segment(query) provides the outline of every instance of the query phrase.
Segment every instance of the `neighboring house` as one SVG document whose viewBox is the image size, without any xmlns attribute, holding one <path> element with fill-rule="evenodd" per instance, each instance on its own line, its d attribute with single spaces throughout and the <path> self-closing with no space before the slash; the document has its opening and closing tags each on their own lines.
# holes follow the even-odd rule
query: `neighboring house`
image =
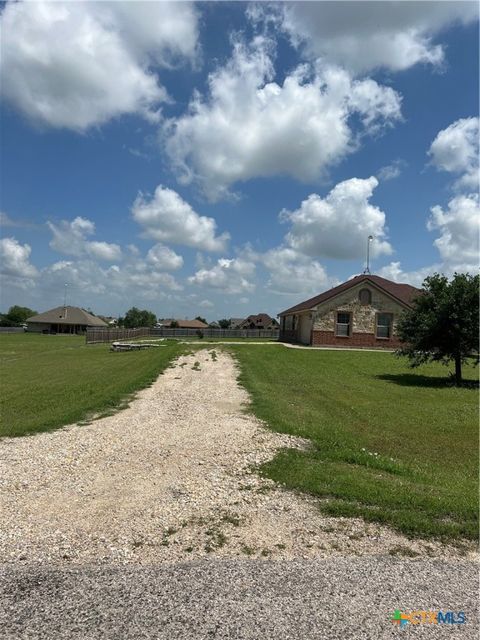
<svg viewBox="0 0 480 640">
<path fill-rule="evenodd" d="M 230 329 L 240 329 L 242 324 L 243 323 L 245 319 L 243 318 L 230 318 Z"/>
<path fill-rule="evenodd" d="M 240 329 L 254 329 L 269 330 L 276 329 L 280 326 L 276 319 L 272 318 L 266 313 L 260 313 L 260 314 L 248 316 L 239 326 Z"/>
<path fill-rule="evenodd" d="M 401 344 L 396 335 L 396 325 L 401 314 L 411 307 L 412 301 L 421 291 L 409 284 L 401 284 L 373 275 L 366 274 L 357 276 L 317 296 L 288 309 L 280 313 L 280 340 L 297 342 L 309 345 L 352 347 L 396 348 Z"/>
<path fill-rule="evenodd" d="M 216 321 L 213 321 L 209 323 L 209 327 L 211 328 L 218 329 L 220 328 L 220 324 Z"/>
<path fill-rule="evenodd" d="M 163 327 L 170 328 L 172 322 L 176 322 L 176 328 L 187 329 L 202 329 L 209 328 L 207 324 L 195 319 L 193 320 L 184 320 L 180 319 L 172 320 L 174 319 L 169 319 L 162 322 Z"/>
<path fill-rule="evenodd" d="M 85 333 L 88 327 L 107 327 L 108 325 L 100 318 L 95 316 L 81 308 L 69 306 L 62 306 L 28 318 L 26 322 L 28 332 L 59 333 L 76 334 Z"/>
</svg>

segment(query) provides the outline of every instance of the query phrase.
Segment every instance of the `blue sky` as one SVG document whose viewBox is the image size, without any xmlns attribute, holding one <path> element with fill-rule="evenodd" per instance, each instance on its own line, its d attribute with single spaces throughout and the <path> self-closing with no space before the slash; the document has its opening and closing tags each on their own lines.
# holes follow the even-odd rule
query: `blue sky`
<svg viewBox="0 0 480 640">
<path fill-rule="evenodd" d="M 144 2 L 59 3 L 21 2 L 2 6 L 2 240 L 2 311 L 15 303 L 42 310 L 61 304 L 67 282 L 69 303 L 90 308 L 97 313 L 120 315 L 133 305 L 153 310 L 161 317 L 240 317 L 259 312 L 276 313 L 364 270 L 365 239 L 372 233 L 372 271 L 385 277 L 418 285 L 429 272 L 475 271 L 478 266 L 478 5 L 467 2 L 164 3 Z"/>
</svg>

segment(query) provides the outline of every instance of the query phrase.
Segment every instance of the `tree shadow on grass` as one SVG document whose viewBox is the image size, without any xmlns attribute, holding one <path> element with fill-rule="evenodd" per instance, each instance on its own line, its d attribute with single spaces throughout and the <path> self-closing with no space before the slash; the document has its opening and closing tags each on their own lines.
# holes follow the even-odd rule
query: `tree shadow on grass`
<svg viewBox="0 0 480 640">
<path fill-rule="evenodd" d="M 455 387 L 455 383 L 453 378 L 449 376 L 428 376 L 417 374 L 401 373 L 403 374 L 383 374 L 375 376 L 378 379 L 397 384 L 402 386 L 413 387 L 438 388 L 446 388 Z M 479 387 L 479 380 L 463 380 L 461 388 L 478 389 Z"/>
</svg>

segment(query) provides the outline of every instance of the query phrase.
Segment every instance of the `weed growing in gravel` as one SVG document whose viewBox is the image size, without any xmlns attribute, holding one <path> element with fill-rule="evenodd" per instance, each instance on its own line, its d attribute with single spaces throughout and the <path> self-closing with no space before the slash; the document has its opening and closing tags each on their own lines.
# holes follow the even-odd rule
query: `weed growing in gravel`
<svg viewBox="0 0 480 640">
<path fill-rule="evenodd" d="M 216 361 L 217 359 L 217 354 L 215 350 L 212 350 L 210 353 L 210 354 L 212 361 Z"/>
<path fill-rule="evenodd" d="M 258 494 L 266 494 L 272 491 L 274 488 L 273 486 L 265 485 L 261 486 L 256 490 L 257 495 Z"/>
<path fill-rule="evenodd" d="M 208 553 L 222 547 L 227 543 L 228 539 L 226 535 L 216 527 L 213 527 L 205 532 L 208 538 L 208 539 L 205 545 L 205 551 Z"/>
<path fill-rule="evenodd" d="M 355 541 L 360 540 L 364 537 L 363 534 L 357 533 L 355 534 L 351 534 L 348 536 L 350 540 L 351 540 Z"/>
<path fill-rule="evenodd" d="M 236 514 L 226 513 L 221 517 L 222 521 L 226 523 L 231 524 L 236 527 L 238 527 L 240 523 L 240 517 Z"/>
<path fill-rule="evenodd" d="M 200 363 L 199 361 L 195 361 L 194 366 L 193 364 L 192 370 L 198 371 L 202 370 L 200 368 Z"/>
<path fill-rule="evenodd" d="M 255 548 L 245 544 L 242 544 L 241 549 L 242 553 L 243 553 L 246 555 L 250 556 L 254 555 L 255 551 Z"/>
<path fill-rule="evenodd" d="M 397 545 L 397 546 L 391 548 L 388 553 L 393 556 L 415 557 L 419 555 L 417 552 L 405 546 L 401 545 Z"/>
<path fill-rule="evenodd" d="M 177 532 L 177 531 L 178 530 L 173 527 L 168 527 L 163 533 L 162 537 L 161 546 L 169 546 L 170 542 L 168 538 Z"/>
</svg>

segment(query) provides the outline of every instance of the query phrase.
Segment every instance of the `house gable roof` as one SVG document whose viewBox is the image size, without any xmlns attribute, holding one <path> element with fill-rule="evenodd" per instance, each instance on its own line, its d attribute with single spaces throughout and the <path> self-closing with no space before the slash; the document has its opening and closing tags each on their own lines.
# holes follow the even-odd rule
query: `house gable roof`
<svg viewBox="0 0 480 640">
<path fill-rule="evenodd" d="M 79 325 L 105 327 L 108 326 L 102 319 L 93 315 L 81 308 L 69 306 L 61 306 L 31 317 L 27 319 L 27 323 L 63 324 L 68 325 Z"/>
<path fill-rule="evenodd" d="M 271 318 L 268 314 L 264 313 L 253 315 L 248 316 L 242 323 L 242 325 L 250 325 L 250 323 L 268 325 L 273 324 L 277 324 L 277 321 L 273 318 Z"/>
<path fill-rule="evenodd" d="M 369 283 L 375 286 L 388 295 L 407 307 L 411 307 L 413 299 L 421 290 L 408 284 L 398 283 L 388 280 L 379 276 L 367 274 L 362 274 L 351 279 L 316 296 L 298 304 L 280 313 L 279 316 L 308 310 L 336 296 L 361 283 Z"/>
<path fill-rule="evenodd" d="M 179 319 L 168 319 L 163 322 L 163 326 L 167 328 L 171 325 L 172 322 L 176 322 L 179 328 L 183 328 L 187 329 L 190 328 L 195 329 L 199 329 L 208 328 L 208 325 L 196 319 L 191 320 Z"/>
</svg>

